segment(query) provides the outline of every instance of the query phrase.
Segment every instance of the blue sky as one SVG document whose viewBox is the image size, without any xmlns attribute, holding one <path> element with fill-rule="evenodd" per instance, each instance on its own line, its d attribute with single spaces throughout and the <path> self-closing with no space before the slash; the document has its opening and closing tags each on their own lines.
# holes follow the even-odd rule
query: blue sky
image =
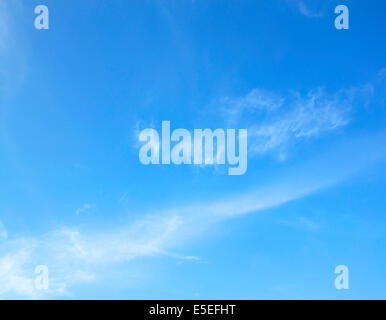
<svg viewBox="0 0 386 320">
<path fill-rule="evenodd" d="M 132 0 L 40 1 L 0 0 L 0 298 L 110 299 L 384 299 L 386 284 L 386 191 L 386 83 L 385 2 L 376 0 L 363 1 L 287 0 L 262 1 L 200 0 Z M 172 128 L 248 128 L 248 172 L 241 176 L 229 176 L 224 166 L 144 166 L 139 161 L 138 133 L 145 128 L 161 129 L 161 120 L 170 120 Z M 346 4 L 350 11 L 350 30 L 336 30 L 334 8 L 340 4 Z M 50 9 L 50 30 L 36 30 L 34 8 L 41 3 Z M 336 265 L 347 265 L 350 271 L 350 289 L 337 291 L 334 286 Z M 45 264 L 49 270 L 49 290 L 39 290 L 34 287 L 35 268 Z"/>
</svg>

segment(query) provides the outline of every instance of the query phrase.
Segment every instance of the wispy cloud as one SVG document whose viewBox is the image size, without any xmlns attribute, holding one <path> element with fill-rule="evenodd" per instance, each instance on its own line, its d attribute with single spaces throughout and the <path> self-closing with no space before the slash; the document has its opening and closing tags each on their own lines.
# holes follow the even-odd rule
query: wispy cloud
<svg viewBox="0 0 386 320">
<path fill-rule="evenodd" d="M 255 88 L 247 94 L 243 96 L 237 98 L 233 98 L 225 97 L 220 100 L 221 104 L 225 106 L 222 111 L 223 111 L 231 116 L 238 116 L 244 112 L 257 112 L 255 111 L 271 112 L 276 110 L 282 106 L 285 100 L 284 98 L 277 94 L 261 88 Z"/>
<path fill-rule="evenodd" d="M 279 205 L 310 193 L 319 187 L 314 185 L 284 190 L 275 186 L 253 191 L 243 195 L 235 196 L 232 200 L 221 199 L 208 203 L 186 205 L 182 207 L 170 208 L 145 215 L 123 226 L 110 230 L 83 230 L 79 228 L 61 228 L 40 236 L 29 238 L 20 237 L 11 239 L 0 245 L 1 258 L 0 263 L 0 296 L 7 297 L 23 297 L 36 298 L 69 295 L 71 286 L 101 280 L 106 277 L 106 269 L 113 273 L 123 264 L 132 263 L 140 258 L 165 257 L 195 261 L 200 259 L 191 255 L 183 256 L 173 251 L 187 240 L 194 238 L 215 223 L 237 216 L 265 209 Z M 50 286 L 48 292 L 35 289 L 33 280 L 35 276 L 32 271 L 40 263 L 48 266 L 50 273 Z"/>
<path fill-rule="evenodd" d="M 82 231 L 76 228 L 61 228 L 37 237 L 19 237 L 10 240 L 0 247 L 1 256 L 0 261 L 0 296 L 4 296 L 38 298 L 52 296 L 70 295 L 69 289 L 72 285 L 99 280 L 106 269 L 129 262 L 142 257 L 167 256 L 177 259 L 195 260 L 199 259 L 190 255 L 186 257 L 168 251 L 176 239 L 176 235 L 183 222 L 181 217 L 155 215 L 139 219 L 123 227 L 110 231 L 106 230 L 96 231 Z M 35 276 L 34 271 L 35 267 L 41 264 L 47 265 L 50 273 L 50 284 L 48 290 L 38 290 L 34 285 Z"/>
<path fill-rule="evenodd" d="M 142 215 L 126 224 L 106 229 L 88 229 L 84 227 L 62 227 L 39 236 L 29 237 L 12 237 L 0 243 L 0 297 L 30 297 L 34 298 L 70 295 L 72 286 L 85 283 L 102 281 L 128 265 L 135 266 L 135 261 L 152 258 L 166 257 L 194 261 L 200 259 L 191 255 L 186 256 L 177 253 L 185 243 L 197 238 L 216 224 L 226 220 L 276 207 L 303 197 L 334 184 L 362 169 L 386 158 L 386 151 L 382 146 L 385 138 L 384 134 L 357 138 L 349 142 L 344 141 L 339 145 L 334 145 L 324 153 L 279 176 L 269 184 L 237 194 L 233 194 L 208 202 L 187 204 L 183 206 L 155 210 L 149 214 Z M 42 264 L 47 265 L 50 272 L 50 287 L 48 291 L 40 291 L 35 288 L 32 280 L 35 276 L 33 272 L 35 267 Z M 319 226 L 304 216 L 296 224 L 315 231 Z"/>
<path fill-rule="evenodd" d="M 275 150 L 284 155 L 289 145 L 339 129 L 350 123 L 352 114 L 358 101 L 363 97 L 368 98 L 372 95 L 372 86 L 365 86 L 360 88 L 353 88 L 330 94 L 321 87 L 310 91 L 304 95 L 296 91 L 290 91 L 285 95 L 260 89 L 254 89 L 244 96 L 237 98 L 223 98 L 220 102 L 221 107 L 229 122 L 233 125 L 239 125 L 248 128 L 248 142 L 251 154 L 262 154 Z"/>
<path fill-rule="evenodd" d="M 287 102 L 286 108 L 280 115 L 276 114 L 271 117 L 260 126 L 254 126 L 249 132 L 252 139 L 254 139 L 254 143 L 252 150 L 259 153 L 263 153 L 293 141 L 293 142 L 310 137 L 316 137 L 323 133 L 337 129 L 346 125 L 349 121 L 349 113 L 351 105 L 351 97 L 343 97 L 339 94 L 330 96 L 326 94 L 323 90 L 319 89 L 315 92 L 309 92 L 306 97 L 302 97 L 299 93 L 294 93 L 293 97 L 290 97 Z"/>
<path fill-rule="evenodd" d="M 27 261 L 31 258 L 31 253 L 30 251 L 31 243 L 24 243 L 22 249 L 21 246 L 18 250 L 14 250 L 15 248 L 10 249 L 8 253 L 1 256 L 0 261 L 0 297 L 5 294 L 12 292 L 13 294 L 20 295 L 31 298 L 36 296 L 33 284 L 33 278 L 29 277 L 29 273 L 26 272 L 23 267 Z"/>
</svg>

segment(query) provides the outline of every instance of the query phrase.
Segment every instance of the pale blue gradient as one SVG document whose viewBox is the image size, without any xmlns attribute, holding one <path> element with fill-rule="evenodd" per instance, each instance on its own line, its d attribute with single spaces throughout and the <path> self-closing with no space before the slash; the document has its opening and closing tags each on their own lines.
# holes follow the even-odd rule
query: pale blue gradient
<svg viewBox="0 0 386 320">
<path fill-rule="evenodd" d="M 386 2 L 377 0 L 362 1 L 290 0 L 259 1 L 245 0 L 148 0 L 22 1 L 0 0 L 0 298 L 117 299 L 386 299 L 386 111 L 385 107 L 386 91 Z M 138 133 L 145 128 L 161 129 L 161 120 L 170 120 L 172 128 L 248 128 L 248 171 L 243 176 L 229 176 L 225 166 L 145 166 L 140 163 Z M 42 3 L 50 9 L 50 30 L 34 29 L 34 7 Z M 350 10 L 350 30 L 335 30 L 334 7 L 344 3 Z M 338 291 L 334 288 L 335 266 L 347 265 L 350 271 L 350 289 Z M 34 269 L 39 265 L 47 265 L 50 273 L 50 288 L 46 291 L 36 290 Z"/>
</svg>

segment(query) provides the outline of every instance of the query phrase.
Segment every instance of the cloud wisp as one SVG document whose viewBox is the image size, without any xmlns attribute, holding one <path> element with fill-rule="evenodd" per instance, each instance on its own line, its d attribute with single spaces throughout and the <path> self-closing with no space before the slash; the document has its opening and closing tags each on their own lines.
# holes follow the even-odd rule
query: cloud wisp
<svg viewBox="0 0 386 320">
<path fill-rule="evenodd" d="M 174 207 L 163 210 L 156 210 L 149 214 L 142 215 L 137 219 L 109 230 L 94 230 L 70 227 L 62 227 L 39 236 L 27 237 L 15 237 L 9 236 L 7 240 L 0 242 L 0 297 L 18 297 L 40 298 L 70 295 L 72 286 L 105 280 L 109 275 L 122 269 L 122 265 L 135 266 L 135 262 L 145 259 L 165 257 L 195 261 L 200 259 L 191 255 L 185 256 L 177 253 L 185 243 L 199 239 L 202 234 L 216 224 L 248 214 L 276 207 L 306 196 L 337 183 L 363 169 L 386 159 L 386 152 L 382 146 L 386 135 L 380 134 L 342 142 L 333 146 L 324 153 L 283 174 L 269 184 L 243 193 L 232 195 L 209 202 L 188 204 L 181 207 Z M 50 269 L 50 286 L 48 291 L 39 291 L 34 286 L 34 268 L 42 263 Z M 300 222 L 310 228 L 316 228 L 303 218 Z"/>
<path fill-rule="evenodd" d="M 37 237 L 22 237 L 10 240 L 0 246 L 0 297 L 16 297 L 41 298 L 55 296 L 71 295 L 70 290 L 71 286 L 101 280 L 105 270 L 117 268 L 121 265 L 145 258 L 165 257 L 194 261 L 200 259 L 193 256 L 183 256 L 172 251 L 185 241 L 196 237 L 215 223 L 237 216 L 258 211 L 279 205 L 311 192 L 313 190 L 306 189 L 285 193 L 279 193 L 263 198 L 263 191 L 258 191 L 236 198 L 231 201 L 217 201 L 207 204 L 195 204 L 184 207 L 167 209 L 163 211 L 145 216 L 124 226 L 111 231 L 106 230 L 92 231 L 79 228 L 62 228 Z M 50 271 L 50 286 L 48 291 L 37 290 L 34 286 L 34 268 L 41 263 L 47 266 Z"/>
<path fill-rule="evenodd" d="M 260 155 L 277 150 L 281 154 L 285 154 L 288 147 L 292 145 L 308 139 L 317 137 L 344 127 L 349 124 L 356 105 L 362 99 L 368 100 L 372 93 L 372 86 L 362 86 L 364 87 L 341 90 L 333 94 L 327 93 L 322 87 L 310 91 L 304 95 L 296 91 L 290 91 L 285 95 L 257 88 L 245 95 L 234 99 L 224 98 L 220 101 L 221 108 L 229 124 L 242 126 L 248 128 L 248 142 L 250 155 Z"/>
</svg>

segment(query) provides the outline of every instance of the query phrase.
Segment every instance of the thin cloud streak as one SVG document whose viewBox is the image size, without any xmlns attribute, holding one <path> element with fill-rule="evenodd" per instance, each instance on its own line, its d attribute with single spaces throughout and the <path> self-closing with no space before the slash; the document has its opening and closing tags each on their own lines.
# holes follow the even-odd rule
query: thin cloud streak
<svg viewBox="0 0 386 320">
<path fill-rule="evenodd" d="M 256 88 L 244 96 L 232 99 L 226 97 L 220 100 L 220 108 L 224 115 L 229 126 L 240 126 L 248 128 L 248 135 L 249 155 L 261 155 L 272 152 L 277 152 L 281 155 L 285 154 L 291 145 L 332 132 L 345 127 L 351 122 L 352 115 L 357 107 L 361 103 L 367 104 L 373 93 L 372 85 L 341 90 L 332 94 L 327 92 L 322 88 L 311 90 L 305 95 L 293 90 L 284 95 Z"/>
<path fill-rule="evenodd" d="M 199 257 L 178 255 L 175 251 L 189 241 L 195 240 L 212 226 L 226 220 L 276 207 L 309 195 L 317 191 L 335 184 L 349 177 L 363 169 L 386 159 L 386 151 L 382 146 L 386 135 L 381 134 L 359 138 L 351 141 L 343 141 L 319 156 L 303 163 L 301 167 L 293 168 L 270 184 L 248 192 L 206 203 L 195 204 L 155 211 L 114 230 L 86 230 L 64 227 L 40 236 L 28 238 L 16 237 L 0 243 L 0 297 L 26 297 L 37 298 L 70 295 L 72 286 L 84 283 L 97 282 L 106 277 L 104 270 L 117 271 L 122 264 L 133 263 L 140 259 L 144 259 L 165 257 L 196 262 Z M 46 264 L 50 271 L 50 290 L 41 292 L 35 289 L 32 281 L 34 268 L 40 264 Z"/>
</svg>

